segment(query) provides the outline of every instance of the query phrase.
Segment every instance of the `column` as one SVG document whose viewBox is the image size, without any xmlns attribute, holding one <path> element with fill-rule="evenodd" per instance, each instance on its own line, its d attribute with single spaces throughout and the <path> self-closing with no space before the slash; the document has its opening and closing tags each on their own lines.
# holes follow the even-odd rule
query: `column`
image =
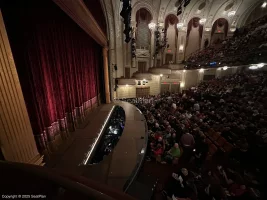
<svg viewBox="0 0 267 200">
<path fill-rule="evenodd" d="M 27 163 L 33 164 L 42 165 L 43 158 L 39 153 L 37 149 L 29 118 L 25 103 L 22 92 L 16 68 L 7 35 L 1 11 L 0 12 L 0 97 L 0 148 L 3 153 L 5 160 L 9 161 Z"/>
<path fill-rule="evenodd" d="M 153 59 L 154 55 L 155 43 L 154 45 L 155 41 L 155 38 L 154 29 L 151 29 L 151 37 L 150 52 L 150 68 L 154 67 L 155 66 L 153 62 L 154 60 Z"/>
<path fill-rule="evenodd" d="M 109 48 L 105 47 L 103 49 L 103 62 L 104 72 L 105 88 L 105 94 L 106 102 L 107 104 L 111 102 L 110 97 L 110 93 L 109 80 L 109 76 L 108 61 L 108 49 Z"/>
</svg>

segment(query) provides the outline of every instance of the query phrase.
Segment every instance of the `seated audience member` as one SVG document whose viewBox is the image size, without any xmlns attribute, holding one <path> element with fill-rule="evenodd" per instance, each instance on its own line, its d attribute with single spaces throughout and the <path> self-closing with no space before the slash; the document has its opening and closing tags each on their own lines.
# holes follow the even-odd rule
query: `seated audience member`
<svg viewBox="0 0 267 200">
<path fill-rule="evenodd" d="M 180 150 L 179 145 L 178 143 L 175 143 L 173 147 L 167 152 L 167 154 L 164 159 L 166 161 L 161 163 L 164 164 L 167 162 L 170 163 L 173 163 L 171 162 L 175 159 L 178 159 L 179 158 L 181 154 Z"/>
<path fill-rule="evenodd" d="M 176 197 L 182 197 L 184 198 L 187 193 L 188 189 L 188 181 L 193 178 L 191 174 L 189 173 L 187 169 L 183 168 L 176 174 L 177 173 L 172 173 L 172 179 L 166 184 L 165 188 L 162 193 L 163 193 L 163 195 L 171 197 L 174 195 Z"/>
<path fill-rule="evenodd" d="M 152 149 L 153 155 L 155 157 L 164 155 L 163 154 L 163 148 L 161 144 L 157 144 L 156 148 Z"/>
</svg>

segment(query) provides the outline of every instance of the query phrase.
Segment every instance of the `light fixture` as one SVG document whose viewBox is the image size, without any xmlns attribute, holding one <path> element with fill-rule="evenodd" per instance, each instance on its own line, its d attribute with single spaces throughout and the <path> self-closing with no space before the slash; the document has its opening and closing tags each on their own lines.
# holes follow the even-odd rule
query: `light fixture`
<svg viewBox="0 0 267 200">
<path fill-rule="evenodd" d="M 183 82 L 182 83 L 181 81 L 180 86 L 182 89 L 185 85 L 185 83 Z"/>
<path fill-rule="evenodd" d="M 203 18 L 199 20 L 199 22 L 201 25 L 205 24 L 205 23 L 207 19 L 205 18 Z"/>
<path fill-rule="evenodd" d="M 153 30 L 154 28 L 155 30 L 156 24 L 152 22 L 148 24 L 149 29 Z"/>
<path fill-rule="evenodd" d="M 183 23 L 178 23 L 177 26 L 178 29 L 182 29 L 183 27 Z"/>
<path fill-rule="evenodd" d="M 266 8 L 267 4 L 267 2 L 264 2 L 261 7 L 264 8 Z"/>
<path fill-rule="evenodd" d="M 235 16 L 236 12 L 237 11 L 231 11 L 228 13 L 228 17 L 232 17 Z"/>
<path fill-rule="evenodd" d="M 184 74 L 186 71 L 187 70 L 183 70 Z"/>
<path fill-rule="evenodd" d="M 183 51 L 184 50 L 184 46 L 182 45 L 179 46 L 179 51 Z"/>
<path fill-rule="evenodd" d="M 265 66 L 265 64 L 263 63 L 261 63 L 257 65 L 259 69 L 260 68 L 261 68 Z"/>
<path fill-rule="evenodd" d="M 227 70 L 228 68 L 229 67 L 225 66 L 224 65 L 223 70 Z"/>
<path fill-rule="evenodd" d="M 126 84 L 126 88 L 127 87 L 130 85 Z"/>
<path fill-rule="evenodd" d="M 160 74 L 160 77 L 163 77 L 163 74 Z"/>
<path fill-rule="evenodd" d="M 234 27 L 230 28 L 231 33 L 232 32 L 235 32 L 237 30 L 235 29 L 237 28 Z"/>
<path fill-rule="evenodd" d="M 217 68 L 218 71 L 222 69 L 221 68 Z"/>
<path fill-rule="evenodd" d="M 211 28 L 205 28 L 205 31 L 209 32 L 210 30 L 211 32 Z"/>
<path fill-rule="evenodd" d="M 259 67 L 255 65 L 254 66 L 250 66 L 249 69 L 254 70 L 258 69 Z"/>
<path fill-rule="evenodd" d="M 205 72 L 204 71 L 204 69 L 202 68 L 198 71 L 201 73 Z"/>
<path fill-rule="evenodd" d="M 146 81 L 146 79 L 143 79 L 143 81 Z"/>
</svg>

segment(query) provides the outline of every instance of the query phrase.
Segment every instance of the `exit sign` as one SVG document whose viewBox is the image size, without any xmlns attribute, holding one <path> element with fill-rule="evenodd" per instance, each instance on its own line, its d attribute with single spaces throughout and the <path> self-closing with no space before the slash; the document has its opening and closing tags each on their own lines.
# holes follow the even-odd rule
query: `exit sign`
<svg viewBox="0 0 267 200">
<path fill-rule="evenodd" d="M 170 49 L 168 49 L 167 52 L 171 53 L 173 51 Z"/>
</svg>

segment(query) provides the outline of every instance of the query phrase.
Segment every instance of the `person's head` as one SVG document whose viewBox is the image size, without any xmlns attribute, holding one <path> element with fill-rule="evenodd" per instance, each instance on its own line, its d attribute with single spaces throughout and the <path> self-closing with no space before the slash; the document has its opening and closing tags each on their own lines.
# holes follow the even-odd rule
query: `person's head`
<svg viewBox="0 0 267 200">
<path fill-rule="evenodd" d="M 158 142 L 161 142 L 163 140 L 162 137 L 159 137 L 158 140 Z"/>
<path fill-rule="evenodd" d="M 172 135 L 172 138 L 176 138 L 176 134 L 174 132 Z"/>
<path fill-rule="evenodd" d="M 183 175 L 186 176 L 188 175 L 188 170 L 186 168 L 182 168 L 182 170 L 181 170 Z"/>
<path fill-rule="evenodd" d="M 174 146 L 174 148 L 178 149 L 179 148 L 179 144 L 177 143 L 175 143 Z"/>
</svg>

